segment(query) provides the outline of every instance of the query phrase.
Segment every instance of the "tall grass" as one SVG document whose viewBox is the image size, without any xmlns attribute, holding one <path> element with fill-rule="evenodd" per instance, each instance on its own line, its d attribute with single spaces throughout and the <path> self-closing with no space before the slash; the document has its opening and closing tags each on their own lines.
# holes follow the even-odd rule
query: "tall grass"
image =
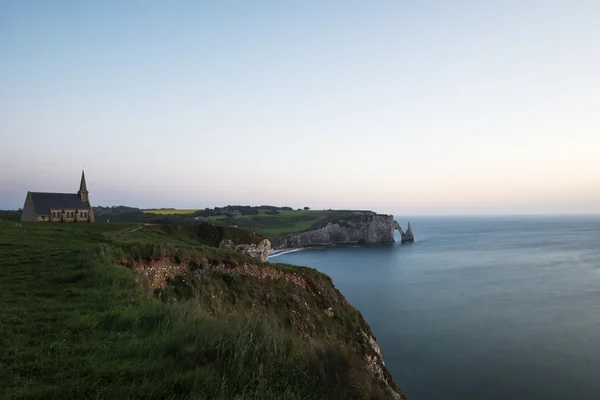
<svg viewBox="0 0 600 400">
<path fill-rule="evenodd" d="M 164 254 L 210 260 L 215 257 L 234 260 L 234 254 L 200 245 L 189 247 L 186 241 L 165 239 L 157 244 L 151 242 L 155 232 L 132 231 L 131 227 L 114 224 L 91 224 L 80 227 L 69 225 L 15 224 L 0 223 L 0 337 L 0 399 L 331 399 L 386 398 L 370 379 L 357 355 L 335 341 L 330 341 L 323 336 L 307 340 L 286 328 L 281 319 L 286 312 L 283 308 L 271 313 L 253 313 L 242 307 L 260 290 L 277 291 L 279 282 L 261 283 L 255 280 L 215 281 L 217 275 L 209 277 L 211 286 L 198 286 L 201 295 L 208 295 L 206 288 L 217 289 L 238 302 L 239 308 L 229 308 L 220 313 L 212 312 L 199 295 L 166 302 L 153 295 L 144 276 L 110 262 L 121 257 L 154 258 Z M 298 287 L 280 287 L 281 293 L 296 290 L 301 294 Z"/>
</svg>

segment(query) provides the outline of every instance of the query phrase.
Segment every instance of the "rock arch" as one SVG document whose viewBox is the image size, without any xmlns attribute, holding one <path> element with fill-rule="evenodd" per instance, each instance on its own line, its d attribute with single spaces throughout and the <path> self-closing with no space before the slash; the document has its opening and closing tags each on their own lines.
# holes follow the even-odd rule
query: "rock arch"
<svg viewBox="0 0 600 400">
<path fill-rule="evenodd" d="M 406 243 L 415 241 L 414 240 L 414 236 L 412 230 L 412 228 L 410 222 L 408 222 L 408 226 L 406 232 L 403 231 L 400 225 L 397 221 L 394 221 L 393 229 L 399 231 L 401 236 L 401 243 Z"/>
</svg>

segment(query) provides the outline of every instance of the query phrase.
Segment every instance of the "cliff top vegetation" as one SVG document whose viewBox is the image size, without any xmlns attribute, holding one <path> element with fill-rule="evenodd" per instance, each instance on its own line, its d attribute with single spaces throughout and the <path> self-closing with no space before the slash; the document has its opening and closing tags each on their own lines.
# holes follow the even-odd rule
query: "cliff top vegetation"
<svg viewBox="0 0 600 400">
<path fill-rule="evenodd" d="M 185 227 L 120 223 L 54 224 L 0 222 L 0 302 L 4 309 L 0 316 L 0 398 L 45 399 L 116 398 L 165 399 L 208 398 L 213 399 L 250 398 L 317 399 L 388 398 L 389 393 L 369 373 L 365 357 L 372 349 L 359 333 L 372 334 L 360 313 L 349 305 L 326 276 L 312 269 L 279 264 L 262 263 L 243 254 L 208 246 L 222 236 L 233 235 L 240 240 L 246 240 L 235 231 L 216 230 L 210 234 Z M 395 387 L 384 367 L 384 374 Z"/>
</svg>

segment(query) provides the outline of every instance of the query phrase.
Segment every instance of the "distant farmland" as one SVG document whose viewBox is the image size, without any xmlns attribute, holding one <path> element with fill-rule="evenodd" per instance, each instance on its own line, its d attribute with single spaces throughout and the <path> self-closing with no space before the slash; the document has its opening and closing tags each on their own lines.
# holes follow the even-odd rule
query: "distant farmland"
<svg viewBox="0 0 600 400">
<path fill-rule="evenodd" d="M 281 210 L 275 215 L 266 214 L 264 210 L 260 210 L 258 215 L 216 216 L 207 217 L 208 221 L 219 221 L 228 225 L 233 225 L 240 228 L 252 230 L 273 240 L 281 235 L 305 231 L 310 229 L 317 223 L 326 219 L 329 213 L 327 210 Z"/>
<path fill-rule="evenodd" d="M 254 207 L 228 206 L 223 208 L 215 209 L 219 215 L 205 215 L 201 220 L 222 226 L 233 226 L 250 230 L 273 240 L 285 234 L 307 231 L 326 220 L 332 210 L 320 210 L 300 209 L 294 210 L 288 207 L 284 209 Z M 187 219 L 191 220 L 191 216 L 198 211 L 202 211 L 206 209 L 188 209 L 160 208 L 158 209 L 146 209 L 142 210 L 144 214 L 165 216 L 176 215 L 182 220 Z M 247 211 L 251 208 L 252 214 L 241 214 L 241 211 Z M 210 208 L 205 210 L 212 211 Z"/>
<path fill-rule="evenodd" d="M 145 213 L 149 214 L 168 215 L 173 215 L 192 214 L 197 211 L 200 211 L 200 209 L 148 209 L 144 210 L 141 210 Z"/>
</svg>

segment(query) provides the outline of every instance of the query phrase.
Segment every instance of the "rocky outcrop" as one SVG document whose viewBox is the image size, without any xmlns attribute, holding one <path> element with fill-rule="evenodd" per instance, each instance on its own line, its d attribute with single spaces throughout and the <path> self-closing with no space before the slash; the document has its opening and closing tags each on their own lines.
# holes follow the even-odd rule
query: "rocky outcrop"
<svg viewBox="0 0 600 400">
<path fill-rule="evenodd" d="M 219 243 L 219 248 L 232 250 L 237 251 L 258 259 L 264 262 L 268 261 L 268 253 L 271 248 L 271 243 L 268 239 L 264 239 L 257 244 L 235 244 L 232 240 L 224 239 Z"/>
<path fill-rule="evenodd" d="M 314 246 L 325 246 L 335 244 L 389 243 L 394 241 L 394 229 L 400 230 L 402 243 L 414 241 L 412 230 L 409 222 L 408 229 L 405 233 L 392 215 L 380 214 L 368 211 L 359 211 L 357 212 L 333 214 L 323 222 L 323 226 L 303 232 L 285 235 L 277 240 L 275 248 L 280 249 L 309 247 Z"/>
<path fill-rule="evenodd" d="M 334 215 L 323 223 L 324 226 L 311 230 L 299 233 L 286 235 L 280 238 L 277 242 L 277 248 L 295 248 L 336 244 L 365 243 L 383 243 L 394 242 L 393 232 L 394 226 L 393 215 L 379 214 L 361 211 L 362 212 L 354 212 L 341 215 Z"/>
<path fill-rule="evenodd" d="M 390 398 L 397 400 L 405 399 L 402 392 L 399 388 L 395 388 L 388 377 L 389 373 L 385 369 L 385 364 L 382 357 L 380 348 L 376 342 L 374 337 L 367 334 L 361 331 L 361 333 L 365 340 L 369 345 L 373 353 L 370 355 L 366 354 L 367 367 L 370 373 L 378 380 L 383 383 L 386 391 Z"/>
<path fill-rule="evenodd" d="M 414 241 L 414 237 L 412 229 L 410 222 L 409 221 L 407 230 L 405 233 L 402 238 L 402 243 L 412 242 Z"/>
<path fill-rule="evenodd" d="M 412 229 L 410 222 L 408 223 L 408 227 L 406 232 L 403 231 L 401 227 L 396 220 L 395 222 L 394 220 L 394 229 L 396 229 L 400 232 L 401 236 L 401 243 L 407 243 L 412 242 L 414 241 L 414 237 Z"/>
</svg>

